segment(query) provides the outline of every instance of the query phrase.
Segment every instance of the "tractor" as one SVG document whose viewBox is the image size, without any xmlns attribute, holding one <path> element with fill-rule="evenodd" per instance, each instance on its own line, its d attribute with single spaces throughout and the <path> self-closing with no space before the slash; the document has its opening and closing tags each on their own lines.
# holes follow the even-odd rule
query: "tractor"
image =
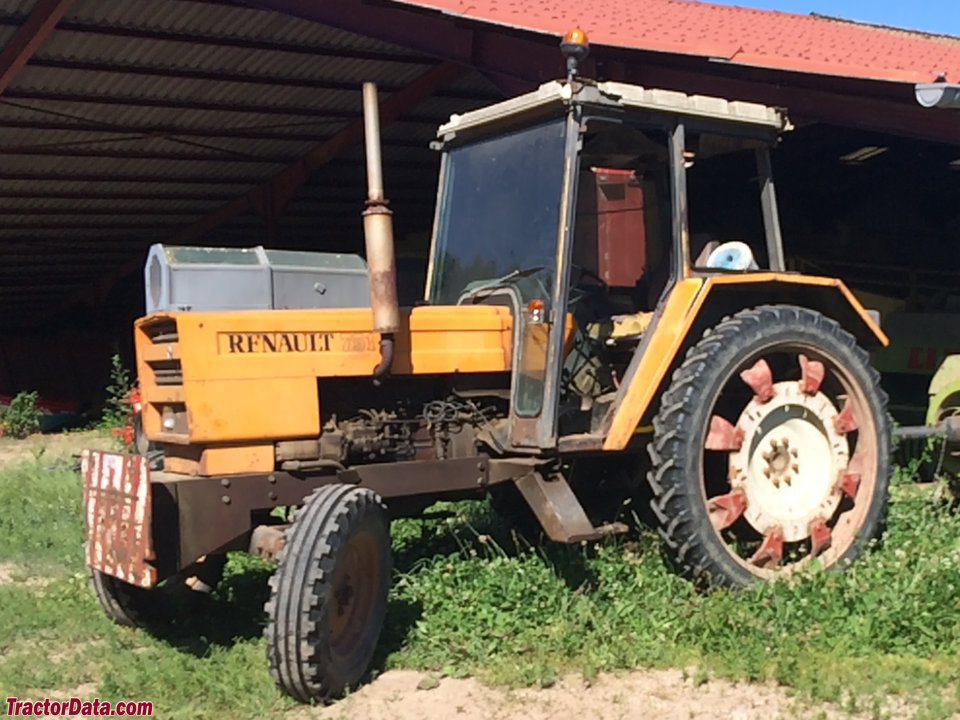
<svg viewBox="0 0 960 720">
<path fill-rule="evenodd" d="M 364 85 L 369 197 L 363 215 L 367 263 L 357 258 L 258 249 L 160 248 L 146 267 L 148 313 L 134 327 L 144 435 L 164 450 L 160 469 L 141 456 L 86 451 L 83 458 L 88 565 L 98 600 L 108 616 L 125 625 L 143 623 L 172 586 L 213 587 L 227 551 L 246 550 L 275 560 L 265 630 L 270 671 L 280 689 L 304 702 L 334 698 L 365 677 L 384 622 L 392 570 L 390 520 L 420 514 L 439 499 L 490 499 L 509 518 L 526 511 L 552 542 L 581 543 L 628 531 L 622 504 L 605 502 L 618 483 L 648 496 L 651 519 L 675 570 L 703 588 L 748 586 L 812 567 L 843 568 L 857 557 L 884 523 L 890 473 L 891 421 L 866 349 L 888 342 L 881 329 L 841 280 L 786 272 L 770 153 L 790 125 L 782 110 L 762 105 L 584 78 L 576 70 L 589 46 L 577 30 L 562 42 L 569 75 L 526 94 L 459 115 L 440 127 L 433 145 L 441 154 L 438 194 L 424 299 L 408 309 L 398 307 L 391 214 L 383 193 L 375 86 Z M 296 505 L 292 520 L 273 511 Z"/>
</svg>

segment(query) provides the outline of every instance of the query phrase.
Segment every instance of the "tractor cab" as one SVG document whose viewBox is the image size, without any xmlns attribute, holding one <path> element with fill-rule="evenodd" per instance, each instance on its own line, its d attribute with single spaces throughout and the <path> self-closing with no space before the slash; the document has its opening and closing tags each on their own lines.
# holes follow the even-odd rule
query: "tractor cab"
<svg viewBox="0 0 960 720">
<path fill-rule="evenodd" d="M 552 448 L 564 437 L 601 432 L 640 343 L 657 322 L 657 311 L 679 279 L 783 270 L 783 260 L 768 150 L 789 123 L 781 113 L 769 107 L 609 82 L 597 83 L 575 79 L 545 84 L 532 93 L 453 118 L 437 132 L 443 158 L 426 297 L 429 304 L 497 304 L 510 306 L 515 322 L 511 416 L 502 441 L 513 448 Z"/>
</svg>

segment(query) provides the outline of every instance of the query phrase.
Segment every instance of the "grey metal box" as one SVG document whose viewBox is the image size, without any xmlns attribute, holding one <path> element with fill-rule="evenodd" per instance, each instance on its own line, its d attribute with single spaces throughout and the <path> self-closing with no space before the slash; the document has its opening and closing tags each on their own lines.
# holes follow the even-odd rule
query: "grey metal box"
<svg viewBox="0 0 960 720">
<path fill-rule="evenodd" d="M 207 311 L 269 309 L 272 304 L 272 289 L 270 273 L 262 248 L 219 248 L 173 247 L 156 244 L 149 249 L 145 268 L 146 310 L 148 314 L 159 310 L 174 311 L 201 310 Z"/>
<path fill-rule="evenodd" d="M 281 250 L 265 250 L 273 280 L 273 307 L 278 309 L 287 308 L 329 308 L 368 307 L 370 302 L 368 277 L 366 263 L 359 255 L 302 252 Z"/>
<path fill-rule="evenodd" d="M 158 311 L 206 311 L 301 308 L 369 307 L 369 295 L 366 265 L 361 256 L 276 250 L 266 250 L 262 247 L 234 248 L 171 247 L 158 244 L 150 247 L 145 268 L 146 306 L 147 313 Z"/>
</svg>

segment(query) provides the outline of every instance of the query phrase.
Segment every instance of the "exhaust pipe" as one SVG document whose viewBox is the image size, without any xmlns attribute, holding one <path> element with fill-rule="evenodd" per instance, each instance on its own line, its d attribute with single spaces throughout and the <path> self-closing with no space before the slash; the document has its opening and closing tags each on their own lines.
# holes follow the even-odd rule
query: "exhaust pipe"
<svg viewBox="0 0 960 720">
<path fill-rule="evenodd" d="M 399 312 L 396 282 L 396 271 L 392 219 L 392 213 L 384 196 L 377 91 L 375 83 L 363 83 L 363 104 L 368 193 L 365 210 L 362 214 L 374 326 L 374 331 L 381 334 L 380 347 L 381 359 L 373 371 L 374 379 L 381 379 L 390 373 L 394 352 L 395 333 L 399 331 Z"/>
</svg>

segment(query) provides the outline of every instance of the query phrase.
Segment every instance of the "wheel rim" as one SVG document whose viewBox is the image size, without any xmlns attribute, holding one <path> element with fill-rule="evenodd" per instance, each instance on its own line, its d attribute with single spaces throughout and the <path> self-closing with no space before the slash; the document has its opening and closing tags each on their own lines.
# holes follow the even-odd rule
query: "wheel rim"
<svg viewBox="0 0 960 720">
<path fill-rule="evenodd" d="M 862 388 L 845 366 L 816 348 L 800 344 L 779 344 L 754 354 L 729 375 L 713 403 L 712 414 L 704 437 L 701 485 L 710 523 L 732 558 L 752 574 L 765 579 L 792 571 L 818 557 L 826 568 L 836 563 L 851 548 L 865 520 L 875 493 L 878 464 L 878 439 L 875 422 Z"/>
<path fill-rule="evenodd" d="M 333 654 L 350 664 L 358 653 L 364 655 L 367 651 L 364 640 L 370 632 L 372 620 L 380 590 L 381 562 L 377 539 L 370 530 L 362 530 L 351 537 L 343 552 L 334 575 L 330 600 L 327 611 L 330 645 Z"/>
</svg>

